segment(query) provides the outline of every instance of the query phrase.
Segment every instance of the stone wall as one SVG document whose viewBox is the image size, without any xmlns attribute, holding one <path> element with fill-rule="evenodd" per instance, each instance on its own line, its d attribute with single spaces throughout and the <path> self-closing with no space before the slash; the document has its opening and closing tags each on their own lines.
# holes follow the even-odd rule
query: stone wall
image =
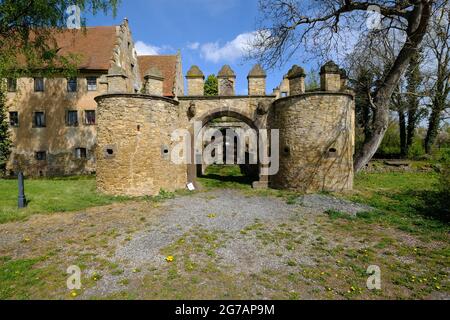
<svg viewBox="0 0 450 320">
<path fill-rule="evenodd" d="M 353 96 L 343 93 L 317 92 L 315 93 L 288 97 L 275 101 L 269 117 L 270 121 L 269 127 L 280 129 L 280 168 L 279 173 L 271 178 L 271 187 L 307 192 L 311 192 L 323 190 L 334 191 L 340 191 L 352 189 L 353 185 L 354 124 L 354 105 Z"/>
<path fill-rule="evenodd" d="M 172 191 L 186 187 L 186 165 L 175 165 L 170 160 L 170 154 L 172 150 L 171 133 L 180 127 L 179 105 L 176 101 L 166 98 L 144 95 L 106 95 L 96 98 L 98 105 L 98 118 L 99 126 L 97 135 L 98 145 L 96 152 L 97 162 L 97 189 L 105 194 L 134 196 L 155 195 L 162 189 Z"/>
<path fill-rule="evenodd" d="M 45 87 L 45 92 L 34 92 L 34 78 L 21 78 L 17 80 L 17 92 L 7 93 L 7 104 L 9 112 L 19 112 L 19 127 L 9 127 L 13 144 L 12 153 L 7 166 L 8 171 L 13 172 L 23 171 L 28 176 L 50 176 L 80 174 L 90 174 L 95 172 L 95 159 L 94 150 L 96 142 L 96 125 L 87 125 L 84 121 L 85 112 L 91 110 L 96 111 L 97 105 L 94 100 L 95 96 L 106 92 L 105 76 L 98 73 L 80 74 L 77 79 L 78 85 L 78 91 L 74 93 L 67 92 L 67 79 L 60 77 L 44 79 Z M 34 112 L 44 112 L 47 125 L 43 128 L 34 127 Z M 78 126 L 66 126 L 66 114 L 69 110 L 78 112 Z M 98 82 L 97 91 L 87 91 L 86 76 L 98 76 Z M 87 159 L 75 159 L 75 148 L 87 148 Z M 36 160 L 35 152 L 47 152 L 47 160 Z"/>
</svg>

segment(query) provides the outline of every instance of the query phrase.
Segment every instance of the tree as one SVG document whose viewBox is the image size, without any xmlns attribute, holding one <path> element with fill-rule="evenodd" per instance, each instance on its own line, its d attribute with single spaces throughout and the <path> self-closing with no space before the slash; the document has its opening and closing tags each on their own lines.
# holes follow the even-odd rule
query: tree
<svg viewBox="0 0 450 320">
<path fill-rule="evenodd" d="M 308 91 L 310 91 L 320 89 L 320 79 L 318 74 L 319 73 L 314 70 L 311 70 L 306 77 L 305 89 Z"/>
<path fill-rule="evenodd" d="M 306 51 L 310 50 L 317 56 L 329 55 L 332 49 L 339 49 L 345 41 L 342 31 L 350 32 L 352 27 L 359 26 L 358 32 L 366 36 L 371 33 L 388 33 L 394 30 L 401 32 L 404 37 L 401 49 L 396 56 L 391 67 L 385 70 L 378 84 L 373 92 L 368 92 L 368 101 L 373 113 L 372 130 L 365 138 L 363 145 L 355 158 L 355 171 L 361 170 L 370 160 L 376 152 L 388 127 L 389 121 L 389 107 L 391 103 L 391 98 L 399 83 L 401 77 L 407 69 L 411 59 L 421 44 L 426 33 L 432 13 L 433 5 L 442 5 L 441 0 L 407 0 L 403 1 L 381 0 L 364 1 L 344 0 L 321 0 L 313 1 L 279 0 L 260 0 L 260 9 L 262 14 L 260 27 L 253 45 L 254 49 L 251 55 L 267 67 L 273 67 L 279 63 L 283 63 L 284 58 L 290 58 L 303 44 Z M 368 24 L 363 22 L 368 19 L 365 13 L 377 9 L 381 22 L 375 26 L 375 30 Z"/>
<path fill-rule="evenodd" d="M 218 81 L 217 77 L 213 74 L 211 75 L 209 75 L 206 80 L 204 86 L 205 96 L 218 96 Z"/>
<path fill-rule="evenodd" d="M 450 103 L 449 99 L 450 91 L 450 13 L 449 2 L 445 0 L 446 4 L 441 10 L 437 10 L 435 15 L 436 19 L 433 20 L 430 32 L 425 41 L 427 57 L 432 61 L 432 65 L 427 83 L 430 88 L 431 112 L 429 117 L 427 134 L 425 140 L 425 150 L 429 155 L 439 133 L 439 128 L 446 109 L 450 108 Z"/>
<path fill-rule="evenodd" d="M 3 83 L 0 83 L 0 175 L 5 174 L 7 161 L 10 154 L 11 142 L 9 130 L 9 125 L 7 116 L 6 103 L 5 105 L 6 99 L 3 87 Z"/>
<path fill-rule="evenodd" d="M 67 28 L 68 9 L 74 5 L 78 6 L 81 11 L 87 11 L 94 14 L 100 11 L 107 12 L 111 10 L 115 13 L 119 0 L 20 0 L 0 0 L 0 77 L 10 76 L 14 73 L 20 75 L 31 73 L 38 69 L 50 74 L 61 71 L 61 69 L 69 68 L 76 63 L 75 57 L 58 55 L 59 50 L 53 36 L 55 32 L 59 32 Z M 81 26 L 85 25 L 85 20 L 81 18 Z"/>
<path fill-rule="evenodd" d="M 422 117 L 422 113 L 420 109 L 420 98 L 421 100 L 420 88 L 422 80 L 421 69 L 420 71 L 421 61 L 421 55 L 418 50 L 412 57 L 411 61 L 406 74 L 407 82 L 407 112 L 408 120 L 406 134 L 406 155 L 408 155 L 409 150 L 413 143 L 417 127 Z"/>
</svg>

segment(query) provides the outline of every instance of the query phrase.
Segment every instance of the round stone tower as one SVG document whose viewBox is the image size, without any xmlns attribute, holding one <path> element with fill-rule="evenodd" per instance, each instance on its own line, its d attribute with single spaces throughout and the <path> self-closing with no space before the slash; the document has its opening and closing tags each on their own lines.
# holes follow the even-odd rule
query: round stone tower
<svg viewBox="0 0 450 320">
<path fill-rule="evenodd" d="M 271 129 L 280 129 L 280 166 L 278 174 L 271 178 L 271 186 L 276 188 L 287 189 L 304 192 L 316 192 L 320 190 L 335 191 L 351 190 L 353 186 L 354 123 L 354 96 L 347 91 L 341 89 L 340 69 L 333 63 L 328 63 L 322 70 L 321 85 L 322 91 L 304 92 L 304 72 L 302 68 L 295 66 L 290 72 L 289 78 L 291 89 L 291 96 L 276 100 L 273 105 L 269 119 Z"/>
</svg>

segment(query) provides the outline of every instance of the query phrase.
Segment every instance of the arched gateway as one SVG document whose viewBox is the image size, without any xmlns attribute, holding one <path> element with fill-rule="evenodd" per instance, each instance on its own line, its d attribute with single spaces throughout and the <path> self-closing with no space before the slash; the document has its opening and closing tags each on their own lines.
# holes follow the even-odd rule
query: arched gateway
<svg viewBox="0 0 450 320">
<path fill-rule="evenodd" d="M 268 137 L 271 145 L 257 146 L 264 149 L 271 162 L 263 163 L 262 168 L 276 168 L 276 171 L 262 170 L 259 179 L 254 183 L 254 187 L 274 187 L 308 192 L 325 190 L 338 191 L 351 189 L 353 184 L 354 120 L 354 97 L 346 88 L 342 71 L 330 61 L 321 69 L 321 90 L 305 93 L 305 75 L 303 69 L 295 65 L 288 74 L 289 94 L 283 97 L 265 94 L 265 73 L 260 66 L 255 66 L 249 74 L 249 96 L 238 96 L 234 95 L 235 74 L 227 65 L 219 73 L 219 96 L 207 97 L 203 94 L 204 75 L 197 66 L 192 67 L 187 74 L 188 94 L 174 99 L 162 97 L 162 77 L 160 72 L 153 68 L 148 71 L 146 76 L 145 94 L 126 93 L 125 77 L 119 71 L 108 76 L 109 94 L 97 97 L 98 109 L 97 176 L 99 191 L 109 194 L 138 196 L 158 194 L 161 189 L 172 191 L 185 188 L 190 183 L 196 184 L 197 164 L 203 160 L 198 154 L 197 139 L 204 134 L 198 132 L 216 117 L 230 117 L 242 121 L 260 136 L 262 132 Z M 173 155 L 182 155 L 182 161 Z"/>
</svg>

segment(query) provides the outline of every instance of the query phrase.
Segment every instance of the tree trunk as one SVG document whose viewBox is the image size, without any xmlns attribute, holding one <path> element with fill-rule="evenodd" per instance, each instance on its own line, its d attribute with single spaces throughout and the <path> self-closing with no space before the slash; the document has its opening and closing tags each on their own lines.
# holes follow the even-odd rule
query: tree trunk
<svg viewBox="0 0 450 320">
<path fill-rule="evenodd" d="M 406 157 L 408 153 L 407 139 L 406 120 L 405 113 L 402 109 L 398 111 L 399 119 L 400 135 L 401 157 Z"/>
<path fill-rule="evenodd" d="M 408 80 L 408 84 L 407 88 L 408 92 L 408 114 L 407 133 L 406 152 L 407 156 L 409 149 L 412 145 L 414 140 L 416 128 L 418 124 L 419 118 L 418 120 L 419 106 L 418 89 L 421 81 L 420 64 L 420 54 L 417 52 L 412 56 L 407 75 Z"/>
<path fill-rule="evenodd" d="M 425 150 L 427 154 L 431 154 L 432 152 L 433 145 L 434 145 L 439 132 L 439 127 L 441 119 L 441 114 L 443 109 L 440 105 L 435 105 L 439 102 L 435 102 L 433 105 L 431 114 L 429 120 L 428 128 L 425 140 Z"/>
<path fill-rule="evenodd" d="M 416 4 L 408 19 L 407 39 L 396 60 L 387 75 L 384 82 L 376 93 L 373 102 L 375 113 L 374 111 L 373 133 L 365 139 L 363 146 L 355 158 L 355 162 L 354 166 L 355 172 L 358 172 L 366 166 L 375 154 L 380 145 L 388 127 L 389 121 L 389 106 L 393 92 L 398 85 L 402 75 L 407 69 L 410 62 L 411 58 L 416 52 L 425 35 L 431 16 L 431 2 L 427 0 L 422 0 Z"/>
</svg>

